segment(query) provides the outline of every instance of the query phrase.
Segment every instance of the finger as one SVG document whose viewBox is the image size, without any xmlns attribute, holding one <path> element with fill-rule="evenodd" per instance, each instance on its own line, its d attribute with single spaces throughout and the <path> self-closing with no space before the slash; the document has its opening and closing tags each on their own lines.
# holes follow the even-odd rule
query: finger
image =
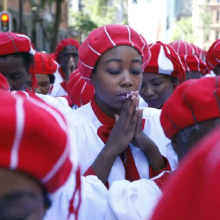
<svg viewBox="0 0 220 220">
<path fill-rule="evenodd" d="M 143 113 L 143 109 L 138 109 L 137 112 L 138 112 L 138 116 L 136 129 L 136 133 L 141 133 L 142 131 L 142 123 Z"/>
<path fill-rule="evenodd" d="M 137 124 L 138 116 L 138 111 L 135 111 L 135 112 L 130 122 L 129 127 L 130 131 L 135 132 Z"/>
</svg>

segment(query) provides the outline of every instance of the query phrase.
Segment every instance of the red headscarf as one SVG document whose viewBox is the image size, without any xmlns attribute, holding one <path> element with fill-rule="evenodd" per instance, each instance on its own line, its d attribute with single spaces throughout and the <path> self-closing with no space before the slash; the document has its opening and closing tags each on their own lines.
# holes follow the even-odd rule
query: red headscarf
<svg viewBox="0 0 220 220">
<path fill-rule="evenodd" d="M 24 92 L 15 92 L 11 93 L 0 90 L 0 122 L 0 131 L 1 135 L 0 142 L 0 152 L 1 158 L 0 163 L 0 167 L 24 173 L 33 177 L 41 183 L 45 188 L 48 194 L 53 193 L 63 186 L 70 176 L 73 175 L 73 165 L 69 158 L 70 150 L 70 143 L 67 123 L 66 122 L 62 114 L 54 108 L 48 105 L 43 101 L 32 97 L 28 95 L 28 99 L 23 96 Z M 80 179 L 79 175 L 76 179 Z M 43 163 L 38 162 L 43 160 Z"/>
<path fill-rule="evenodd" d="M 65 39 L 64 39 L 61 41 L 60 42 L 55 49 L 55 51 L 53 55 L 56 61 L 58 62 L 58 57 L 61 51 L 66 47 L 71 45 L 77 48 L 78 50 L 79 48 L 79 42 L 76 40 L 72 38 L 67 38 Z"/>
<path fill-rule="evenodd" d="M 220 188 L 220 134 L 220 127 L 218 127 L 200 142 L 181 163 L 177 171 L 171 178 L 168 183 L 163 196 L 155 210 L 152 219 L 150 220 L 208 220 L 206 219 L 215 220 L 219 220 Z"/>
<path fill-rule="evenodd" d="M 87 83 L 79 72 L 79 70 L 77 69 L 71 74 L 66 88 L 67 88 L 68 95 L 72 102 L 73 103 L 78 106 L 80 107 L 88 103 L 92 100 L 92 98 L 94 95 L 94 86 Z"/>
<path fill-rule="evenodd" d="M 147 43 L 143 37 L 130 27 L 125 25 L 105 25 L 107 26 L 100 27 L 91 32 L 88 37 L 81 45 L 79 49 L 79 60 L 78 65 L 79 71 L 88 83 L 91 83 L 91 77 L 94 67 L 101 55 L 110 49 L 116 46 L 124 45 L 130 46 L 136 49 L 142 57 L 143 63 L 145 65 L 149 62 L 150 56 L 150 52 Z"/>
<path fill-rule="evenodd" d="M 185 80 L 185 67 L 177 53 L 176 53 L 172 47 L 159 41 L 154 44 L 151 44 L 150 47 L 151 57 L 150 61 L 144 68 L 144 72 L 147 73 L 158 73 L 172 76 L 178 78 L 181 82 Z"/>
<path fill-rule="evenodd" d="M 171 43 L 170 44 L 173 48 L 179 55 L 180 56 L 183 63 L 185 64 L 187 73 L 188 72 L 193 71 L 200 72 L 204 75 L 210 73 L 208 68 L 205 62 L 202 60 L 203 56 L 203 50 L 202 50 L 198 47 L 194 45 L 181 40 L 179 40 Z"/>
<path fill-rule="evenodd" d="M 58 66 L 55 62 L 48 54 L 40 52 L 36 52 L 35 56 L 34 57 L 34 65 L 32 66 L 31 67 L 29 72 L 32 74 L 47 74 L 51 75 L 54 74 L 58 67 Z"/>
<path fill-rule="evenodd" d="M 212 70 L 219 65 L 220 65 L 220 39 L 219 39 L 213 43 L 207 52 L 206 57 L 206 62 L 209 69 Z"/>
<path fill-rule="evenodd" d="M 193 125 L 199 122 L 205 121 L 210 119 L 219 118 L 220 116 L 219 104 L 220 102 L 220 77 L 204 77 L 206 78 L 195 79 L 187 81 L 178 86 L 170 97 L 163 106 L 160 121 L 166 136 L 171 139 L 176 133 L 185 128 Z"/>
</svg>

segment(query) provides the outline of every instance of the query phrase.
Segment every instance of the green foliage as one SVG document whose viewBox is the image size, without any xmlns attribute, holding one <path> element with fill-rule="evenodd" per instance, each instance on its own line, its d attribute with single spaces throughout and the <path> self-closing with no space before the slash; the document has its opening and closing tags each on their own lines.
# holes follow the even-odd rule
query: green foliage
<svg viewBox="0 0 220 220">
<path fill-rule="evenodd" d="M 210 8 L 207 7 L 207 4 L 204 5 L 200 7 L 200 11 L 199 16 L 202 22 L 200 25 L 200 28 L 202 28 L 204 32 L 204 34 L 206 37 L 210 35 L 211 28 L 210 27 L 212 16 L 211 17 L 211 12 Z"/>
<path fill-rule="evenodd" d="M 184 18 L 176 22 L 176 25 L 174 33 L 170 40 L 173 41 L 180 40 L 184 40 L 190 43 L 192 43 L 192 17 L 187 17 L 189 18 Z"/>
<path fill-rule="evenodd" d="M 83 10 L 77 13 L 71 13 L 70 15 L 74 17 L 74 21 L 72 22 L 71 26 L 73 26 L 78 30 L 83 33 L 87 34 L 97 27 L 112 23 L 113 23 L 116 13 L 116 8 L 113 6 L 108 5 L 108 0 L 85 0 L 83 1 L 84 5 Z"/>
</svg>

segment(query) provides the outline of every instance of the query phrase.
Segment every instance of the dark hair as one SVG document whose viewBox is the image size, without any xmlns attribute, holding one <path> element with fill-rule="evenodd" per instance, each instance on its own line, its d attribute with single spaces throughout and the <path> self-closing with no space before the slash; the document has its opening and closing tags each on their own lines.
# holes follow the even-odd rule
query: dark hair
<svg viewBox="0 0 220 220">
<path fill-rule="evenodd" d="M 10 57 L 18 57 L 19 59 L 19 56 L 22 60 L 24 66 L 28 73 L 29 73 L 30 68 L 31 64 L 34 65 L 34 56 L 26 52 L 22 52 L 24 53 L 18 53 L 10 54 L 2 56 L 0 56 L 0 59 L 4 58 L 2 59 L 6 60 Z"/>
<path fill-rule="evenodd" d="M 54 75 L 50 75 L 49 73 L 48 77 L 49 76 L 50 83 L 53 84 L 54 84 L 55 80 L 55 76 Z"/>
</svg>

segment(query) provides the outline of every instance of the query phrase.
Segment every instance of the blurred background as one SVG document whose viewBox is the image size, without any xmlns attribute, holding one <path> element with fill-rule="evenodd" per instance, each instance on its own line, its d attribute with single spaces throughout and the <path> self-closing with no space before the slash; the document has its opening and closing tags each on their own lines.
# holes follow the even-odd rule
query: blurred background
<svg viewBox="0 0 220 220">
<path fill-rule="evenodd" d="M 69 36 L 77 39 L 82 42 L 90 31 L 100 26 L 111 23 L 122 24 L 128 24 L 144 36 L 149 44 L 159 40 L 168 43 L 175 40 L 181 39 L 205 49 L 209 48 L 212 42 L 220 38 L 220 0 L 0 0 L 0 11 L 8 11 L 11 13 L 12 31 L 26 34 L 31 38 L 37 50 L 41 51 L 45 51 L 49 53 L 52 52 L 59 41 Z"/>
</svg>

